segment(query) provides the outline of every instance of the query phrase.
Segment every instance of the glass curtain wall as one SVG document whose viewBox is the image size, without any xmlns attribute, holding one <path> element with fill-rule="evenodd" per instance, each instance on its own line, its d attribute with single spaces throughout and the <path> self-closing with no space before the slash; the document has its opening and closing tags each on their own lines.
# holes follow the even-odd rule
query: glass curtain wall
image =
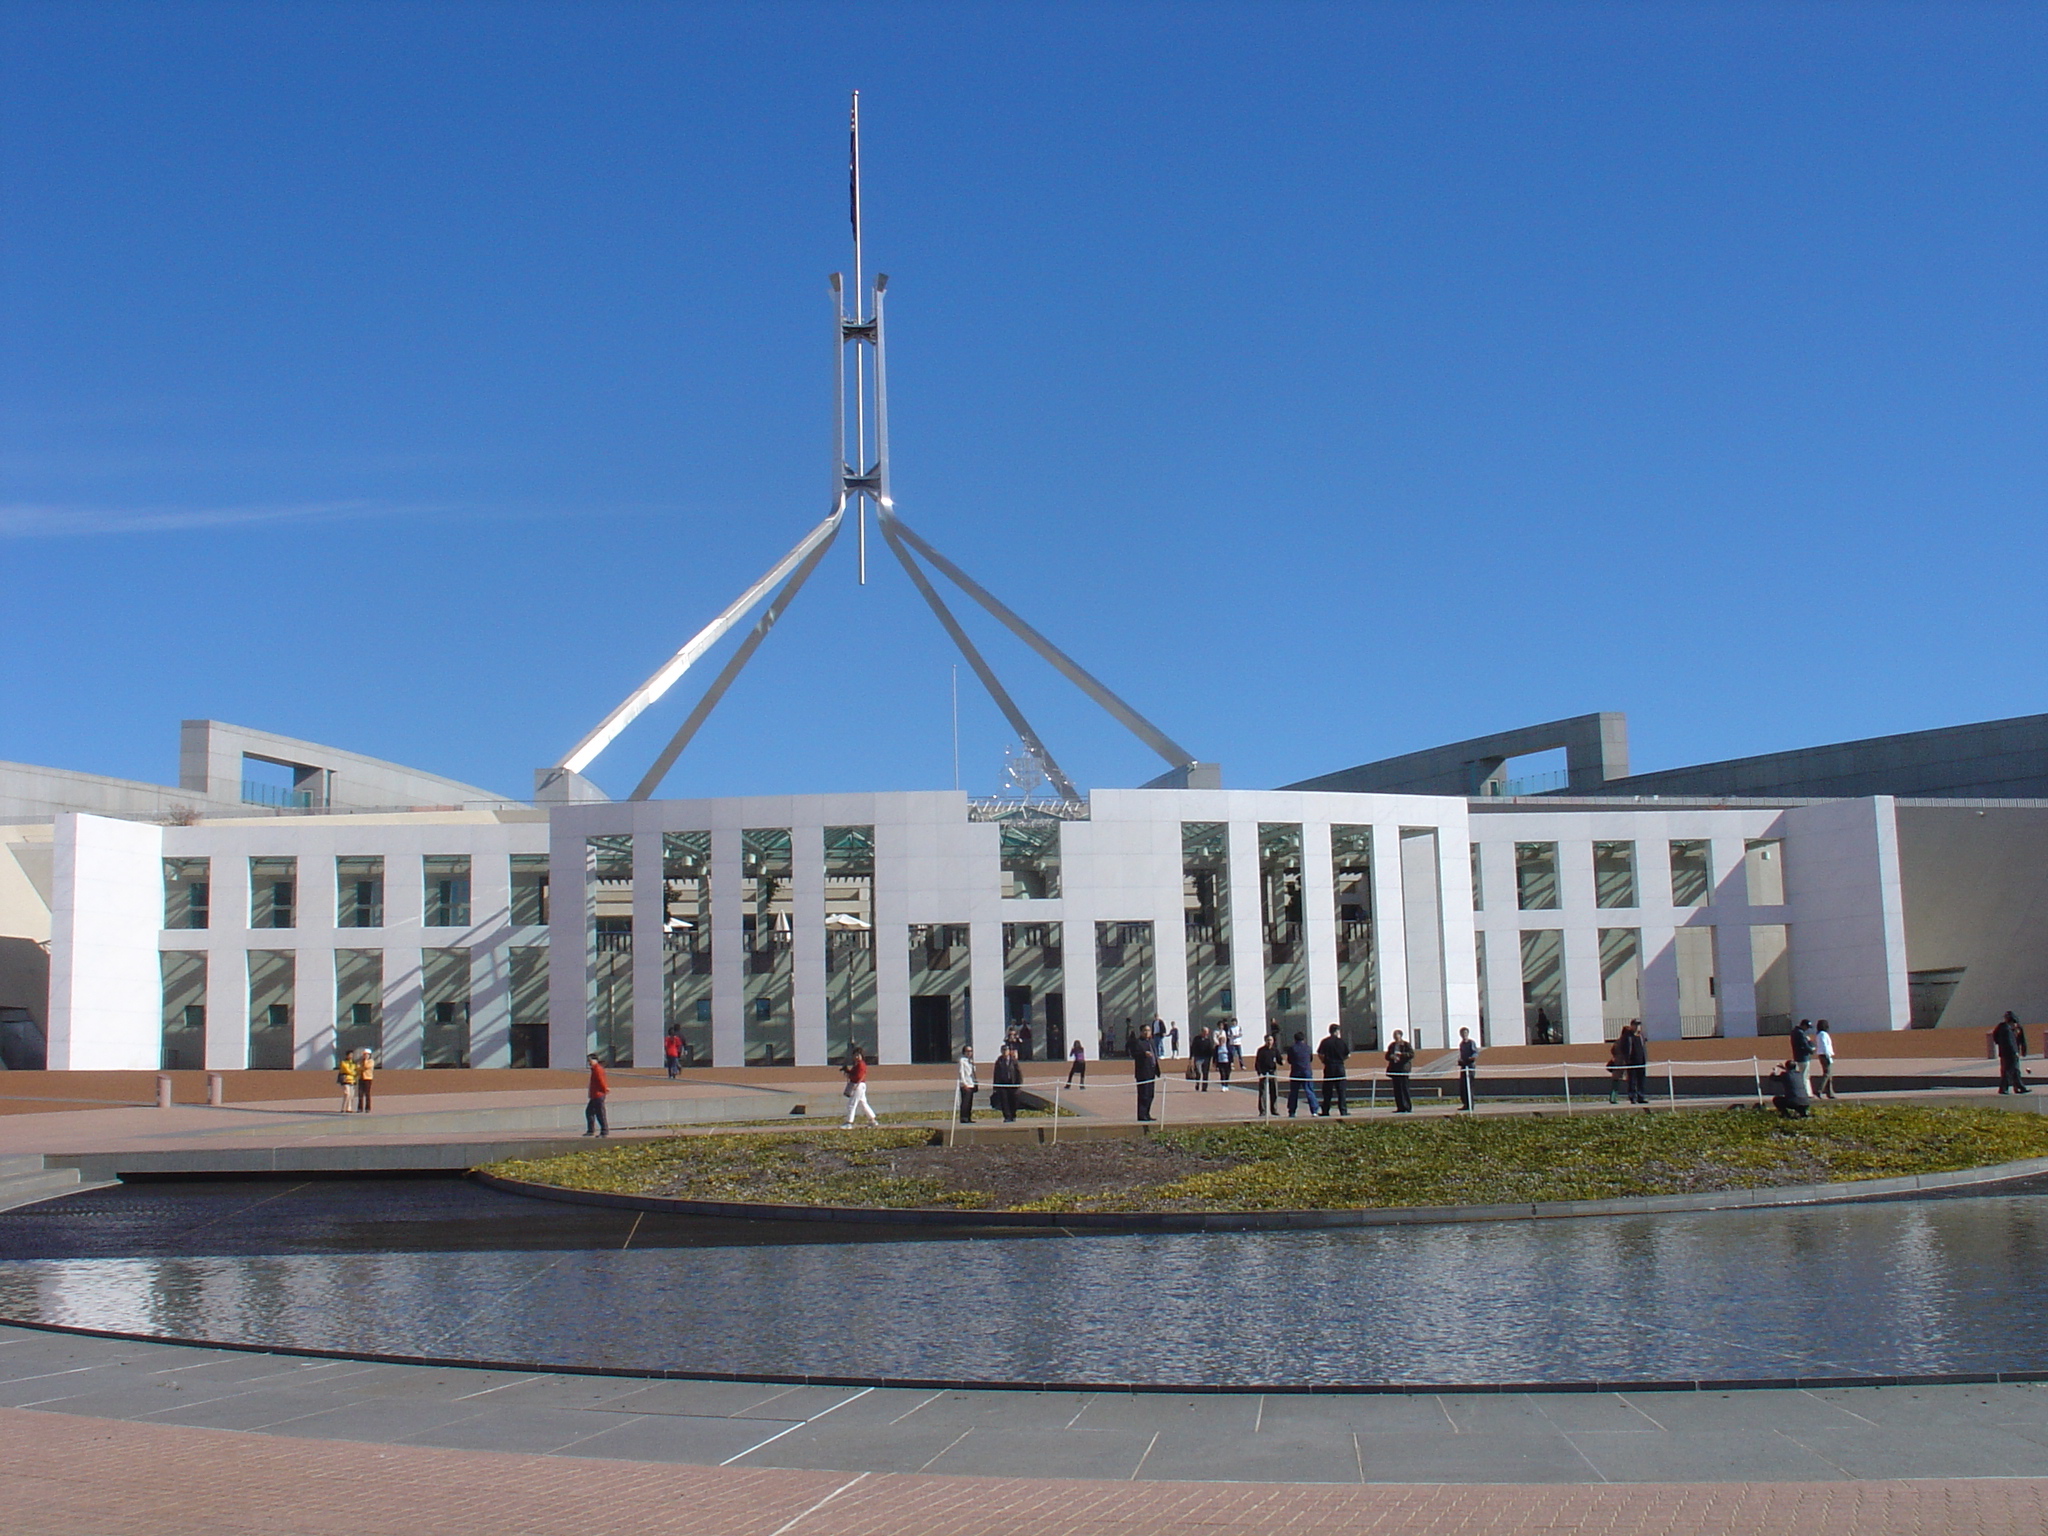
<svg viewBox="0 0 2048 1536">
<path fill-rule="evenodd" d="M 1267 1026 L 1288 1043 L 1295 1031 L 1308 1032 L 1305 958 L 1303 952 L 1303 877 L 1302 830 L 1299 824 L 1261 824 L 1259 828 L 1261 912 Z"/>
<path fill-rule="evenodd" d="M 191 1070 L 205 1066 L 206 956 L 203 952 L 164 952 L 161 957 L 162 993 L 162 1026 L 160 1061 L 162 1070 Z"/>
<path fill-rule="evenodd" d="M 250 860 L 251 927 L 258 929 L 289 929 L 295 927 L 295 885 L 296 859 L 289 857 L 257 857 Z"/>
<path fill-rule="evenodd" d="M 428 1068 L 468 1067 L 470 1054 L 470 951 L 466 948 L 425 949 L 422 954 L 424 1020 L 422 1040 L 422 1065 Z"/>
<path fill-rule="evenodd" d="M 848 1060 L 855 1044 L 871 1064 L 879 1059 L 877 988 L 874 941 L 875 844 L 873 826 L 839 826 L 824 828 L 827 1021 L 827 1057 L 834 1063 Z"/>
<path fill-rule="evenodd" d="M 1004 899 L 1048 899 L 1060 896 L 1060 821 L 1049 817 L 1024 811 L 1000 823 L 1000 853 Z"/>
<path fill-rule="evenodd" d="M 346 928 L 380 928 L 384 926 L 384 859 L 380 856 L 345 856 L 336 858 L 337 927 Z"/>
<path fill-rule="evenodd" d="M 471 922 L 471 858 L 467 855 L 429 855 L 423 861 L 423 900 L 425 925 L 432 927 L 466 927 Z"/>
<path fill-rule="evenodd" d="M 1128 1055 L 1137 1028 L 1149 1026 L 1157 1016 L 1154 926 L 1148 922 L 1098 922 L 1096 928 L 1097 996 L 1101 1055 Z"/>
<path fill-rule="evenodd" d="M 911 1058 L 914 1063 L 938 1063 L 956 1060 L 959 1048 L 970 1039 L 971 975 L 968 926 L 964 924 L 908 925 L 910 976 L 910 1030 Z"/>
<path fill-rule="evenodd" d="M 1683 1038 L 1716 1038 L 1722 1034 L 1715 958 L 1714 928 L 1707 926 L 1681 927 L 1675 931 L 1673 945 L 1679 1004 L 1681 1034 Z"/>
<path fill-rule="evenodd" d="M 291 951 L 253 951 L 248 951 L 249 1003 L 249 1068 L 256 1070 L 289 1070 L 293 1066 L 295 979 L 295 953 Z"/>
<path fill-rule="evenodd" d="M 1636 876 L 1635 844 L 1631 841 L 1595 841 L 1592 848 L 1594 868 L 1596 905 L 1602 908 L 1633 908 L 1639 905 Z"/>
<path fill-rule="evenodd" d="M 382 1036 L 383 951 L 348 949 L 335 951 L 336 993 L 336 1054 L 349 1055 L 366 1048 L 380 1060 L 384 1054 Z"/>
<path fill-rule="evenodd" d="M 711 836 L 707 830 L 663 833 L 663 896 L 664 1034 L 679 1039 L 683 1066 L 714 1065 L 712 1017 L 713 960 L 711 886 Z"/>
<path fill-rule="evenodd" d="M 1183 860 L 1184 939 L 1189 1014 L 1186 1038 L 1190 1040 L 1201 1028 L 1224 1028 L 1235 1013 L 1231 942 L 1227 824 L 1218 822 L 1184 822 L 1182 826 Z"/>
<path fill-rule="evenodd" d="M 550 921 L 548 896 L 549 892 L 548 855 L 515 854 L 510 856 L 510 921 L 515 926 L 546 926 Z"/>
<path fill-rule="evenodd" d="M 1534 1045 L 1562 1044 L 1565 1038 L 1566 1022 L 1561 929 L 1524 930 L 1521 935 L 1522 984 L 1526 1043 Z"/>
<path fill-rule="evenodd" d="M 1516 843 L 1517 906 L 1521 910 L 1552 910 L 1560 907 L 1558 872 L 1558 844 L 1549 842 Z"/>
<path fill-rule="evenodd" d="M 1067 1048 L 1064 1008 L 1062 924 L 1055 922 L 1003 924 L 1005 1021 L 1006 1035 L 1018 1041 L 1021 1055 L 1055 1061 L 1063 1059 Z"/>
<path fill-rule="evenodd" d="M 1672 840 L 1669 845 L 1672 894 L 1672 904 L 1683 909 L 1707 906 L 1711 889 L 1710 844 L 1705 840 Z"/>
<path fill-rule="evenodd" d="M 744 990 L 744 1064 L 770 1066 L 795 1064 L 793 995 L 792 908 L 793 854 L 789 829 L 754 829 L 742 831 L 742 935 L 747 967 Z"/>
<path fill-rule="evenodd" d="M 165 889 L 165 928 L 175 930 L 207 929 L 210 919 L 210 860 L 206 858 L 168 858 L 163 861 Z"/>
<path fill-rule="evenodd" d="M 510 1015 L 510 1063 L 512 1067 L 544 1068 L 549 1065 L 549 988 L 548 948 L 541 945 L 512 946 L 509 951 Z"/>
<path fill-rule="evenodd" d="M 1641 994 L 1642 957 L 1639 929 L 1628 928 L 1599 930 L 1602 1011 L 1604 1039 L 1617 1039 L 1623 1026 L 1642 1017 Z"/>
<path fill-rule="evenodd" d="M 1355 1051 L 1377 1049 L 1381 1044 L 1376 958 L 1376 941 L 1372 875 L 1372 835 L 1370 827 L 1337 825 L 1331 829 L 1335 908 L 1339 1019 L 1345 1038 Z"/>
<path fill-rule="evenodd" d="M 631 834 L 603 834 L 586 838 L 586 887 L 590 927 L 588 934 L 587 1049 L 608 1065 L 632 1064 L 633 842 Z M 578 1063 L 563 1063 L 572 1070 Z"/>
</svg>

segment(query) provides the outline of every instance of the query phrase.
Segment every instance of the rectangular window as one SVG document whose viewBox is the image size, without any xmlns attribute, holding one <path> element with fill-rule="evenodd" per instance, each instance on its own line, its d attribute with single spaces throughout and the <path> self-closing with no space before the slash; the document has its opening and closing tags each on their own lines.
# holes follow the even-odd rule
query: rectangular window
<svg viewBox="0 0 2048 1536">
<path fill-rule="evenodd" d="M 1676 929 L 1673 942 L 1673 955 L 1678 994 L 1681 1038 L 1712 1038 L 1721 1035 L 1718 988 L 1716 976 L 1714 928 L 1702 925 Z"/>
<path fill-rule="evenodd" d="M 1609 1040 L 1617 1039 L 1623 1026 L 1641 1018 L 1641 946 L 1639 929 L 1600 929 L 1599 934 L 1602 1007 L 1604 1037 Z"/>
<path fill-rule="evenodd" d="M 161 954 L 162 998 L 162 1029 L 160 1062 L 162 1070 L 191 1070 L 205 1067 L 206 955 L 202 952 L 166 952 Z"/>
<path fill-rule="evenodd" d="M 1053 922 L 1003 924 L 1005 1024 L 1006 1038 L 1015 1041 L 1023 1059 L 1063 1060 L 1067 1049 L 1064 1008 L 1062 924 Z"/>
<path fill-rule="evenodd" d="M 607 1065 L 632 1065 L 633 841 L 631 834 L 604 834 L 586 837 L 586 902 L 589 916 L 586 1001 L 587 1049 Z"/>
<path fill-rule="evenodd" d="M 1746 840 L 1744 868 L 1748 903 L 1753 906 L 1775 906 L 1785 904 L 1785 891 L 1782 841 L 1777 839 Z"/>
<path fill-rule="evenodd" d="M 1372 835 L 1370 827 L 1338 825 L 1331 828 L 1339 1018 L 1345 1038 L 1355 1050 L 1376 1050 L 1380 1045 L 1377 981 L 1377 959 L 1372 867 Z"/>
<path fill-rule="evenodd" d="M 1128 1055 L 1138 1030 L 1149 1026 L 1157 1016 L 1154 934 L 1152 923 L 1097 922 L 1096 929 L 1098 1052 L 1101 1056 Z"/>
<path fill-rule="evenodd" d="M 383 952 L 379 950 L 348 949 L 335 951 L 336 993 L 336 1054 L 349 1056 L 367 1048 L 380 1060 L 383 1054 L 382 1026 Z"/>
<path fill-rule="evenodd" d="M 667 1036 L 680 1041 L 680 1060 L 685 1067 L 713 1065 L 713 1042 L 709 1024 L 709 1004 L 713 983 L 711 884 L 711 836 L 707 830 L 663 833 L 663 894 L 664 1028 Z M 705 1004 L 700 1020 L 698 1003 Z"/>
<path fill-rule="evenodd" d="M 337 898 L 337 926 L 344 928 L 379 928 L 383 927 L 384 861 L 381 856 L 351 856 L 336 858 Z"/>
<path fill-rule="evenodd" d="M 294 1045 L 293 1010 L 295 987 L 295 953 L 290 951 L 251 951 L 247 954 L 249 985 L 249 1065 L 252 1070 L 289 1070 L 293 1067 Z"/>
<path fill-rule="evenodd" d="M 258 857 L 250 859 L 251 901 L 250 927 L 257 929 L 292 929 L 295 925 L 295 879 L 296 859 L 288 857 Z"/>
<path fill-rule="evenodd" d="M 1709 843 L 1705 840 L 1672 840 L 1669 845 L 1672 897 L 1672 905 L 1683 908 L 1698 908 L 1708 904 L 1712 886 Z"/>
<path fill-rule="evenodd" d="M 469 1065 L 470 1039 L 470 951 L 466 948 L 441 948 L 422 951 L 423 1005 L 422 1065 L 428 1068 L 455 1068 Z"/>
<path fill-rule="evenodd" d="M 548 1066 L 549 991 L 548 950 L 543 944 L 510 947 L 509 973 L 511 1015 L 510 1038 L 510 1063 L 512 1067 L 543 1068 Z"/>
<path fill-rule="evenodd" d="M 1602 908 L 1633 908 L 1639 905 L 1636 877 L 1635 843 L 1631 841 L 1595 841 L 1593 847 L 1596 905 Z"/>
<path fill-rule="evenodd" d="M 1481 846 L 1475 843 L 1470 846 L 1470 875 L 1472 890 L 1473 911 L 1484 911 L 1484 887 L 1482 869 Z"/>
<path fill-rule="evenodd" d="M 1400 828 L 1398 849 L 1408 998 L 1408 1039 L 1415 1048 L 1449 1045 L 1439 844 L 1435 828 Z"/>
<path fill-rule="evenodd" d="M 1259 828 L 1261 912 L 1265 976 L 1266 1026 L 1287 1042 L 1295 1031 L 1309 1032 L 1309 1020 L 1294 1005 L 1306 992 L 1306 969 L 1303 951 L 1303 832 L 1299 824 L 1261 824 Z"/>
<path fill-rule="evenodd" d="M 1184 941 L 1189 1014 L 1188 1038 L 1203 1028 L 1226 1028 L 1231 1008 L 1232 962 L 1227 824 L 1219 822 L 1182 822 Z"/>
<path fill-rule="evenodd" d="M 210 895 L 210 860 L 205 858 L 168 858 L 163 861 L 165 892 L 165 928 L 175 930 L 206 929 L 209 925 Z"/>
<path fill-rule="evenodd" d="M 548 854 L 515 854 L 510 856 L 510 918 L 513 926 L 540 927 L 549 924 L 549 893 Z"/>
<path fill-rule="evenodd" d="M 1549 842 L 1516 843 L 1517 902 L 1519 910 L 1554 910 L 1560 907 L 1557 844 Z"/>
<path fill-rule="evenodd" d="M 1749 931 L 1752 970 L 1759 1035 L 1789 1035 L 1793 1024 L 1793 996 L 1789 954 L 1789 930 L 1785 924 L 1752 926 Z"/>
<path fill-rule="evenodd" d="M 1043 899 L 1059 897 L 1060 893 L 1060 821 L 1029 810 L 1016 813 L 1000 824 L 1000 851 L 1004 899 Z"/>
<path fill-rule="evenodd" d="M 875 844 L 873 826 L 829 826 L 824 829 L 827 1020 L 827 1057 L 832 1062 L 845 1061 L 856 1044 L 870 1063 L 879 1060 L 877 989 L 874 941 Z"/>
<path fill-rule="evenodd" d="M 957 1059 L 958 1049 L 970 1039 L 971 967 L 968 926 L 964 924 L 908 924 L 911 1056 L 913 1063 L 939 1063 Z"/>
<path fill-rule="evenodd" d="M 1523 930 L 1521 933 L 1522 984 L 1526 1043 L 1533 1045 L 1563 1044 L 1566 1030 L 1565 999 L 1561 929 Z"/>
<path fill-rule="evenodd" d="M 744 1061 L 746 1065 L 794 1065 L 792 920 L 793 851 L 789 829 L 745 829 L 741 835 L 742 867 L 742 941 L 746 957 Z"/>
<path fill-rule="evenodd" d="M 468 855 L 429 855 L 423 861 L 425 925 L 436 927 L 466 927 L 470 924 L 471 860 Z"/>
</svg>

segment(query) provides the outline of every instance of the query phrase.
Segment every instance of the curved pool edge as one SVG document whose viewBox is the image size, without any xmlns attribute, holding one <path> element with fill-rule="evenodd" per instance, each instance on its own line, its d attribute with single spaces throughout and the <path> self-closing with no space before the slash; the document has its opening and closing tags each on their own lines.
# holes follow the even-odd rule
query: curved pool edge
<svg viewBox="0 0 2048 1536">
<path fill-rule="evenodd" d="M 1031 1381 L 971 1378 L 868 1376 L 825 1373 L 724 1371 L 682 1368 L 581 1365 L 349 1350 L 164 1335 L 0 1316 L 0 1326 L 134 1343 L 286 1357 L 522 1374 L 849 1388 L 1107 1394 L 1334 1396 L 1497 1395 L 1713 1392 L 1761 1390 L 2048 1384 L 2048 1370 L 1817 1375 L 1739 1378 L 1602 1379 L 1484 1383 L 1458 1382 L 1237 1383 L 1121 1382 L 1082 1380 Z"/>
<path fill-rule="evenodd" d="M 720 1219 L 934 1227 L 961 1230 L 1024 1229 L 1116 1233 L 1163 1233 L 1273 1231 L 1703 1212 L 1842 1203 L 2003 1183 L 2048 1174 L 2048 1156 L 1961 1170 L 1878 1179 L 1692 1194 L 1490 1205 L 1249 1212 L 1050 1212 L 858 1207 L 694 1200 L 672 1197 L 606 1193 L 508 1178 L 477 1168 L 468 1177 L 507 1193 L 574 1204 Z"/>
</svg>

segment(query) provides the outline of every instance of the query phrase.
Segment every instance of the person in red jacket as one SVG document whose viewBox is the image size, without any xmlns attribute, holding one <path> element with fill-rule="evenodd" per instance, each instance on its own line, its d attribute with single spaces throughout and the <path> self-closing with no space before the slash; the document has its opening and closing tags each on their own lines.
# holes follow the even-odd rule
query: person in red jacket
<svg viewBox="0 0 2048 1536">
<path fill-rule="evenodd" d="M 608 1080 L 603 1066 L 595 1052 L 587 1056 L 589 1071 L 586 1110 L 586 1136 L 597 1135 L 608 1138 L 609 1130 L 605 1102 L 609 1094 Z"/>
<path fill-rule="evenodd" d="M 851 1047 L 847 1063 L 840 1068 L 847 1084 L 843 1092 L 849 1103 L 844 1127 L 851 1128 L 856 1124 L 856 1116 L 865 1113 L 871 1126 L 878 1124 L 878 1119 L 869 1102 L 867 1089 L 868 1067 L 862 1050 L 858 1045 Z"/>
</svg>

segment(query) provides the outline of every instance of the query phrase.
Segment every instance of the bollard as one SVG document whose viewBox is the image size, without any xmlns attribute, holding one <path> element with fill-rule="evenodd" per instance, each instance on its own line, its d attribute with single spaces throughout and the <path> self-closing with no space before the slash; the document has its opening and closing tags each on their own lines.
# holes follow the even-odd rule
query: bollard
<svg viewBox="0 0 2048 1536">
<path fill-rule="evenodd" d="M 224 1076 L 219 1073 L 209 1073 L 207 1079 L 207 1101 L 209 1106 L 218 1107 L 224 1106 Z"/>
<path fill-rule="evenodd" d="M 159 1109 L 169 1109 L 173 1103 L 173 1079 L 167 1074 L 159 1074 L 156 1081 L 156 1104 Z"/>
</svg>

